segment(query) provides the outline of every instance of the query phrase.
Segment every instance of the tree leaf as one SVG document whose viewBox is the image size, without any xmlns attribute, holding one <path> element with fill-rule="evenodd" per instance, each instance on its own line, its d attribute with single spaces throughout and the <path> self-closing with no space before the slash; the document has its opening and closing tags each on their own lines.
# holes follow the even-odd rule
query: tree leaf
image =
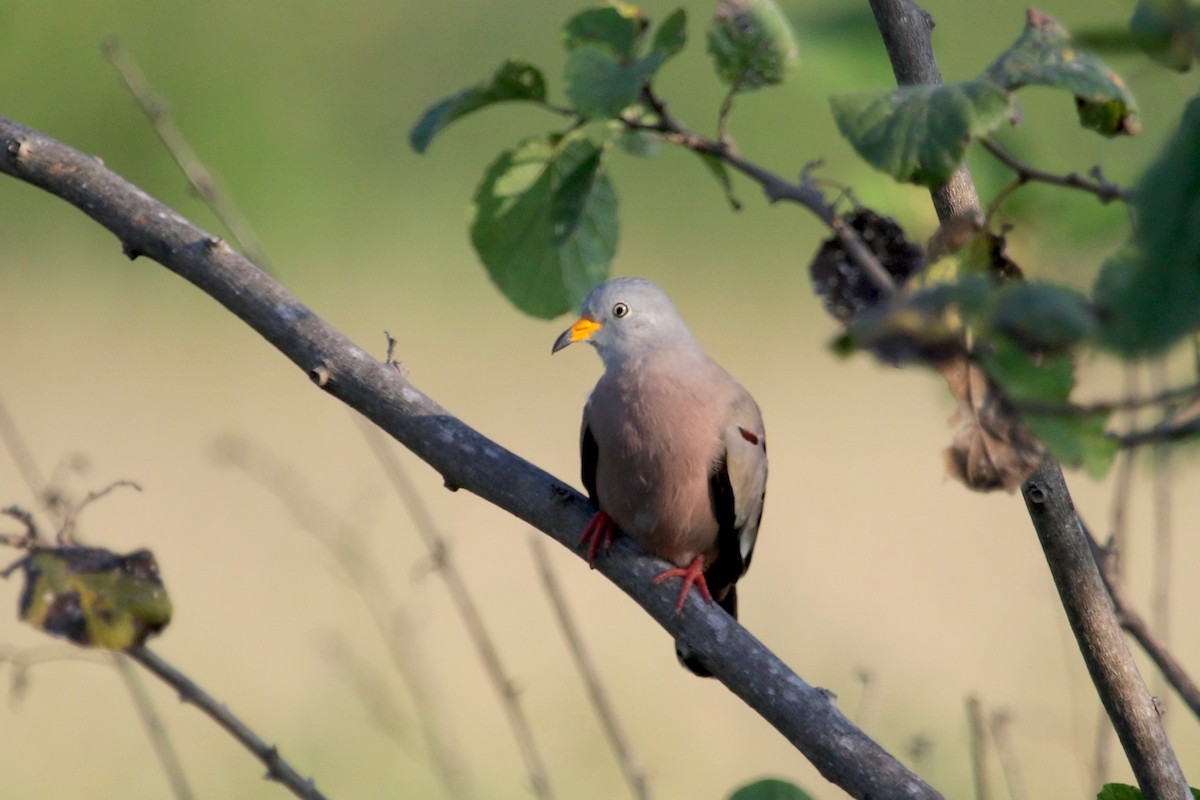
<svg viewBox="0 0 1200 800">
<path fill-rule="evenodd" d="M 622 64 L 608 45 L 593 43 L 581 43 L 569 52 L 565 70 L 566 92 L 576 111 L 588 118 L 618 118 L 622 111 L 637 101 L 643 88 L 667 57 L 665 51 L 655 51 L 645 58 Z"/>
<path fill-rule="evenodd" d="M 1108 136 L 1137 133 L 1140 129 L 1135 100 L 1120 77 L 1095 56 L 1078 48 L 1064 27 L 1048 16 L 1030 8 L 1024 32 L 983 74 L 1010 92 L 1027 85 L 1043 85 L 1069 91 L 1075 96 L 1082 125 Z"/>
<path fill-rule="evenodd" d="M 1100 312 L 1102 343 L 1124 356 L 1139 357 L 1164 351 L 1180 337 L 1200 326 L 1200 96 L 1188 103 L 1179 128 L 1143 176 L 1135 191 L 1136 222 L 1131 246 L 1121 250 L 1102 266 L 1093 294 Z"/>
<path fill-rule="evenodd" d="M 680 7 L 667 16 L 659 26 L 655 33 L 651 48 L 651 52 L 658 51 L 664 53 L 666 57 L 674 56 L 682 50 L 686 43 L 686 12 Z"/>
<path fill-rule="evenodd" d="M 494 283 L 517 308 L 532 316 L 550 319 L 578 306 L 590 289 L 606 277 L 618 240 L 617 197 L 602 167 L 602 149 L 578 135 L 551 141 L 533 138 L 504 153 L 490 166 L 474 197 L 471 241 Z"/>
<path fill-rule="evenodd" d="M 1007 396 L 1015 401 L 1028 400 L 1051 403 L 1066 402 L 1074 385 L 1074 360 L 1069 354 L 1037 355 L 1032 354 L 1004 336 L 993 336 L 987 341 L 987 347 L 977 347 L 977 357 L 988 374 L 1004 391 Z"/>
<path fill-rule="evenodd" d="M 1060 350 L 1097 334 L 1099 322 L 1093 308 L 1082 294 L 1068 287 L 1044 282 L 1011 282 L 998 291 L 986 325 L 993 331 L 1001 333 L 1027 350 Z"/>
<path fill-rule="evenodd" d="M 1107 783 L 1097 795 L 1097 800 L 1142 800 L 1143 795 L 1139 787 L 1118 783 Z"/>
<path fill-rule="evenodd" d="M 1149 56 L 1163 65 L 1180 72 L 1189 71 L 1200 46 L 1200 10 L 1182 0 L 1139 0 L 1130 21 L 1130 30 L 1136 44 Z"/>
<path fill-rule="evenodd" d="M 454 121 L 475 111 L 500 102 L 520 101 L 545 102 L 546 92 L 544 78 L 538 68 L 521 60 L 511 59 L 504 62 L 489 79 L 442 100 L 430 107 L 412 129 L 409 135 L 410 144 L 416 152 L 423 153 L 435 135 Z"/>
<path fill-rule="evenodd" d="M 791 68 L 798 62 L 798 49 L 790 22 L 773 0 L 721 0 L 707 31 L 708 51 L 713 61 L 719 78 L 735 92 L 753 90 L 782 82 Z"/>
<path fill-rule="evenodd" d="M 727 800 L 812 800 L 811 796 L 792 783 L 776 779 L 762 779 L 737 789 Z"/>
<path fill-rule="evenodd" d="M 733 192 L 732 179 L 724 162 L 716 156 L 709 153 L 696 152 L 698 156 L 711 175 L 717 180 L 733 210 L 738 211 L 742 210 L 742 205 Z"/>
<path fill-rule="evenodd" d="M 1106 433 L 1108 413 L 1096 413 L 1084 416 L 1075 416 L 1052 414 L 1025 414 L 1022 419 L 1055 458 L 1065 465 L 1084 468 L 1093 478 L 1100 479 L 1108 472 L 1119 449 L 1118 443 Z"/>
<path fill-rule="evenodd" d="M 585 44 L 598 44 L 606 46 L 623 61 L 630 61 L 634 59 L 639 41 L 648 24 L 637 7 L 627 3 L 617 2 L 612 4 L 585 9 L 570 18 L 564 27 L 564 45 L 569 51 Z"/>
<path fill-rule="evenodd" d="M 841 132 L 865 160 L 898 180 L 934 186 L 944 183 L 960 164 L 970 140 L 990 132 L 1011 115 L 1011 95 L 989 80 L 977 79 L 969 82 L 936 86 L 906 86 L 889 89 L 861 91 L 833 96 L 831 102 L 836 122 Z"/>
</svg>

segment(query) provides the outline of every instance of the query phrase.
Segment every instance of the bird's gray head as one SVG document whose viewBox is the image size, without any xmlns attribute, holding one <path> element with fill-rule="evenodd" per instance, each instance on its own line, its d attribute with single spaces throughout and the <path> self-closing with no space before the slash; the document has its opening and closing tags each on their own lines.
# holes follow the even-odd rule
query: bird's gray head
<svg viewBox="0 0 1200 800">
<path fill-rule="evenodd" d="M 552 349 L 553 353 L 575 342 L 586 341 L 595 346 L 607 366 L 654 347 L 671 346 L 694 347 L 694 340 L 669 298 L 655 283 L 642 278 L 619 278 L 602 283 L 591 291 L 583 303 L 581 318 L 557 338 Z"/>
</svg>

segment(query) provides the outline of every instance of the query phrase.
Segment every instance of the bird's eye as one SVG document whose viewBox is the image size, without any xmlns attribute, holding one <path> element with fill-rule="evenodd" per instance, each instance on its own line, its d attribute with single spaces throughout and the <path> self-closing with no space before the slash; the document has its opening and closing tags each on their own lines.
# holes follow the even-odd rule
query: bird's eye
<svg viewBox="0 0 1200 800">
<path fill-rule="evenodd" d="M 617 302 L 612 309 L 612 313 L 615 318 L 623 318 L 628 314 L 630 310 L 628 305 L 623 302 Z"/>
</svg>

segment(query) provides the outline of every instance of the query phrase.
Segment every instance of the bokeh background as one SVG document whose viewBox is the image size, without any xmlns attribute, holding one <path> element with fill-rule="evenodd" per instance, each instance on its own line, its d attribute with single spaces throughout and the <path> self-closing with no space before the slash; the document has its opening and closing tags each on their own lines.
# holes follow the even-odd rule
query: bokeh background
<svg viewBox="0 0 1200 800">
<path fill-rule="evenodd" d="M 408 695 L 354 582 L 299 518 L 354 546 L 387 575 L 388 599 L 405 619 L 403 648 L 429 679 L 423 693 L 478 798 L 529 797 L 528 784 L 496 695 L 403 506 L 390 490 L 350 414 L 218 305 L 153 262 L 125 260 L 115 239 L 63 202 L 6 178 L 0 190 L 0 397 L 41 469 L 77 498 L 118 478 L 140 481 L 145 492 L 118 492 L 86 510 L 84 538 L 115 550 L 152 547 L 177 606 L 174 624 L 153 647 L 227 704 L 333 798 L 441 797 Z M 226 233 L 191 192 L 99 49 L 102 38 L 117 34 L 173 108 L 178 123 L 254 224 L 286 285 L 318 313 L 381 357 L 388 329 L 415 383 L 479 431 L 574 483 L 578 413 L 600 365 L 586 349 L 548 356 L 553 337 L 569 322 L 524 319 L 495 292 L 468 246 L 465 211 L 477 180 L 497 151 L 558 122 L 531 107 L 499 108 L 453 126 L 421 157 L 407 147 L 407 130 L 430 103 L 485 76 L 504 58 L 520 54 L 542 65 L 561 99 L 559 26 L 580 5 L 549 2 L 77 2 L 13 0 L 0 27 L 0 112 L 102 158 L 116 171 L 215 233 Z M 826 346 L 836 327 L 812 299 L 805 268 L 824 232 L 796 207 L 769 207 L 748 182 L 735 183 L 745 209 L 734 214 L 691 154 L 667 151 L 651 162 L 616 154 L 609 165 L 621 199 L 621 238 L 615 273 L 648 275 L 667 287 L 702 342 L 758 396 L 771 434 L 771 489 L 756 561 L 742 588 L 744 623 L 810 682 L 834 691 L 842 708 L 951 798 L 971 793 L 965 697 L 1009 715 L 1013 750 L 1030 797 L 1088 797 L 1098 709 L 1019 496 L 970 494 L 942 474 L 950 398 L 932 375 L 834 358 Z M 551 544 L 551 559 L 657 797 L 720 797 L 747 780 L 771 774 L 797 781 L 820 799 L 844 796 L 727 690 L 681 671 L 664 632 L 577 557 Z M 627 796 L 538 581 L 525 525 L 466 493 L 446 493 L 437 475 L 398 449 L 470 586 L 533 724 L 559 798 Z M 169 790 L 117 672 L 63 651 L 25 673 L 0 665 L 0 796 L 11 799 L 168 797 Z M 788 175 L 812 159 L 923 240 L 936 226 L 924 191 L 895 187 L 862 164 L 835 132 L 826 99 L 833 92 L 891 83 L 890 70 L 864 4 L 785 2 L 800 35 L 802 64 L 789 86 L 739 98 L 730 130 L 747 156 Z M 1063 172 L 1102 163 L 1111 178 L 1129 183 L 1172 127 L 1197 81 L 1168 75 L 1136 55 L 1110 57 L 1141 100 L 1145 133 L 1108 141 L 1076 127 L 1071 99 L 1049 91 L 1022 91 L 1023 124 L 1003 138 L 1032 163 Z M 1012 254 L 1030 273 L 1084 285 L 1127 230 L 1123 209 L 1031 186 L 1011 201 Z M 152 679 L 148 686 L 199 797 L 282 798 L 256 760 Z M 942 70 L 949 80 L 972 77 L 1020 33 L 1025 10 L 1020 2 L 930 2 Z M 1182 662 L 1200 671 L 1200 639 L 1195 630 L 1198 498 L 1194 458 L 1175 459 L 1174 644 Z M 658 87 L 682 120 L 710 132 L 721 95 L 701 43 L 710 2 L 688 2 L 690 46 L 662 72 Z M 1151 591 L 1151 487 L 1142 461 L 1131 504 L 1130 584 L 1143 607 Z M 228 436 L 281 463 L 305 485 L 284 498 L 213 455 Z M 1043 9 L 1074 29 L 1123 24 L 1131 4 L 1109 0 L 1055 0 Z M 29 652 L 47 641 L 14 619 L 19 581 L 0 582 L 0 653 Z M 1108 528 L 1111 484 L 1069 474 L 1079 508 L 1098 531 Z M 1185 769 L 1200 783 L 1200 733 L 1178 701 L 1167 719 Z M 0 504 L 35 505 L 10 455 L 0 453 Z M 986 196 L 1008 179 L 985 155 L 972 164 Z M 1087 364 L 1095 396 L 1117 391 L 1115 367 Z M 1130 779 L 1113 747 L 1108 779 Z M 648 1 L 645 12 L 660 20 L 674 5 Z M 993 789 L 1003 791 L 993 753 Z"/>
</svg>

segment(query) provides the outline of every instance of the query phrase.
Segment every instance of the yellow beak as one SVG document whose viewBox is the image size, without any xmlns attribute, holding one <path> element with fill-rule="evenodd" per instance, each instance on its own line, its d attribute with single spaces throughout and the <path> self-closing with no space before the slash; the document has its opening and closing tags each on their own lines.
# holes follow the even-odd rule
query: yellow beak
<svg viewBox="0 0 1200 800">
<path fill-rule="evenodd" d="M 577 321 L 557 338 L 552 348 L 552 354 L 575 342 L 586 340 L 603 327 L 602 323 L 585 316 Z"/>
</svg>

